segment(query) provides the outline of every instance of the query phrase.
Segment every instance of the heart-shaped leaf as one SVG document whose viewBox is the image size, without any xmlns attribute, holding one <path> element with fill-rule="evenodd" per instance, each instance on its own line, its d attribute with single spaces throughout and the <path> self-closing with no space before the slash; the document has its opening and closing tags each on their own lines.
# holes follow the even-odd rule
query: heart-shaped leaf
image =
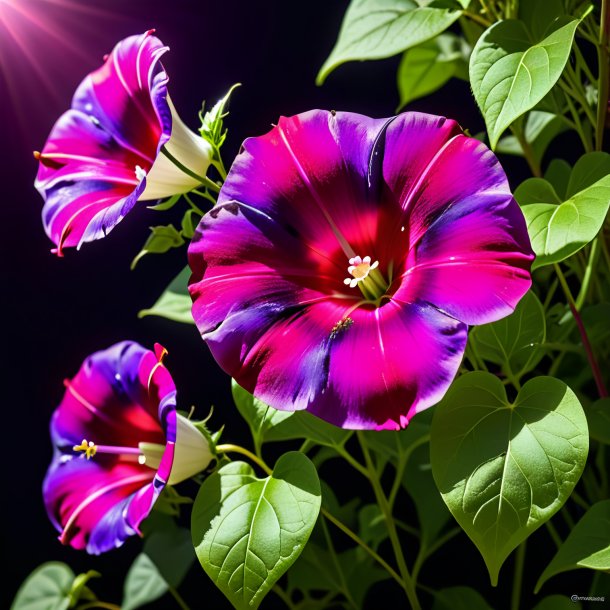
<svg viewBox="0 0 610 610">
<path fill-rule="evenodd" d="M 458 378 L 435 410 L 431 434 L 431 454 L 434 479 L 450 511 L 481 552 L 487 566 L 493 586 L 497 583 L 500 567 L 512 550 L 559 510 L 574 488 L 583 470 L 588 452 L 588 432 L 585 414 L 575 394 L 560 380 L 549 377 L 534 378 L 524 385 L 513 403 L 508 400 L 504 386 L 498 378 L 488 373 L 472 372 Z"/>
<path fill-rule="evenodd" d="M 32 572 L 22 584 L 11 606 L 11 610 L 65 610 L 70 606 L 72 585 L 76 576 L 68 565 L 58 562 L 49 562 L 41 565 Z"/>
<path fill-rule="evenodd" d="M 148 555 L 142 553 L 136 557 L 127 574 L 124 585 L 123 601 L 121 605 L 122 610 L 134 610 L 160 598 L 168 591 L 168 585 L 160 573 L 154 562 Z"/>
<path fill-rule="evenodd" d="M 533 292 L 529 291 L 518 304 L 513 314 L 493 323 L 487 324 L 474 328 L 469 335 L 469 340 L 476 351 L 483 359 L 503 367 L 504 372 L 510 377 L 519 377 L 535 367 L 544 354 L 543 347 L 546 335 L 546 324 L 544 310 L 539 300 Z"/>
<path fill-rule="evenodd" d="M 151 308 L 141 310 L 138 314 L 139 318 L 152 315 L 169 319 L 178 322 L 190 324 L 194 324 L 191 312 L 192 304 L 192 300 L 188 292 L 187 286 L 191 273 L 191 269 L 187 266 L 175 277 Z"/>
<path fill-rule="evenodd" d="M 441 33 L 460 17 L 462 11 L 449 9 L 422 6 L 414 0 L 352 0 L 346 12 L 336 45 L 320 70 L 316 81 L 319 86 L 335 68 L 348 61 L 378 59 L 390 57 L 419 44 Z"/>
<path fill-rule="evenodd" d="M 470 70 L 471 84 L 475 98 L 485 120 L 492 148 L 496 147 L 499 138 L 507 127 L 542 100 L 558 80 L 568 60 L 574 36 L 579 20 L 575 19 L 566 23 L 564 19 L 558 19 L 553 24 L 550 32 L 542 39 L 534 39 L 523 21 L 505 20 L 492 25 L 477 42 L 470 59 Z"/>
<path fill-rule="evenodd" d="M 241 462 L 229 463 L 207 478 L 202 485 L 193 506 L 191 534 L 197 556 L 205 571 L 237 609 L 256 609 L 270 589 L 294 562 L 304 548 L 318 517 L 321 503 L 320 483 L 314 466 L 303 453 L 289 452 L 280 457 L 271 476 L 258 480 L 249 464 Z"/>
<path fill-rule="evenodd" d="M 610 207 L 610 175 L 607 175 L 592 185 L 573 195 L 566 201 L 557 206 L 551 203 L 537 203 L 526 205 L 522 208 L 526 220 L 532 247 L 536 255 L 532 269 L 559 262 L 573 255 L 593 239 L 601 228 Z"/>
<path fill-rule="evenodd" d="M 563 572 L 579 568 L 587 568 L 595 570 L 606 571 L 610 570 L 610 499 L 593 504 L 572 530 L 538 580 L 535 590 L 536 593 L 550 577 Z"/>
</svg>

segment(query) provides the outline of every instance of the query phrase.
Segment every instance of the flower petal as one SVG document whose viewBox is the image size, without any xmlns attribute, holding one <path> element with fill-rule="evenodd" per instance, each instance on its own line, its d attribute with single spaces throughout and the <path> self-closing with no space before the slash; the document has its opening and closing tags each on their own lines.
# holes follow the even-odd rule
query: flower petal
<svg viewBox="0 0 610 610">
<path fill-rule="evenodd" d="M 442 398 L 456 374 L 463 355 L 467 339 L 467 326 L 424 304 L 417 303 L 405 306 L 391 301 L 374 310 L 359 309 L 349 316 L 354 321 L 332 339 L 327 366 L 327 385 L 309 409 L 312 413 L 334 424 L 351 429 L 399 429 L 406 426 L 413 415 L 435 404 Z"/>
<path fill-rule="evenodd" d="M 149 386 L 148 379 L 157 361 L 152 353 L 134 342 L 122 342 L 106 350 L 96 352 L 87 358 L 76 376 L 66 383 L 67 388 L 63 399 L 53 416 L 51 424 L 52 439 L 55 446 L 69 448 L 85 439 L 103 445 L 137 446 L 139 442 L 149 442 L 165 444 L 165 436 L 159 422 L 165 422 L 167 411 L 166 401 L 160 406 L 161 399 L 169 398 L 175 408 L 175 387 L 166 369 L 162 366 L 155 370 L 155 375 Z"/>
<path fill-rule="evenodd" d="M 375 120 L 358 114 L 314 110 L 291 118 L 282 117 L 275 128 L 263 136 L 246 140 L 241 153 L 236 159 L 219 197 L 219 203 L 238 201 L 261 211 L 327 257 L 344 266 L 346 260 L 356 255 L 378 258 L 377 247 L 381 224 L 394 210 L 389 201 L 386 210 L 379 198 L 379 183 L 370 180 L 370 165 L 377 141 L 387 120 Z"/>
<path fill-rule="evenodd" d="M 57 253 L 61 255 L 63 247 L 74 246 L 103 237 L 131 210 L 146 188 L 146 179 L 141 177 L 150 171 L 163 145 L 169 140 L 172 127 L 171 114 L 167 99 L 167 77 L 158 60 L 166 49 L 157 38 L 147 33 L 140 36 L 132 36 L 118 43 L 102 67 L 86 77 L 77 89 L 72 102 L 72 108 L 61 116 L 53 128 L 39 157 L 40 165 L 35 185 L 45 200 L 43 221 L 47 234 L 57 246 Z"/>
<path fill-rule="evenodd" d="M 128 518 L 125 509 L 141 490 L 152 490 L 155 474 L 153 470 L 141 467 L 135 462 L 131 464 L 109 456 L 100 456 L 93 461 L 80 458 L 66 460 L 63 455 L 57 454 L 44 480 L 43 493 L 48 514 L 57 529 L 61 532 L 60 539 L 62 543 L 97 554 L 119 546 L 130 536 L 135 534 L 140 523 L 146 515 L 135 515 Z"/>
<path fill-rule="evenodd" d="M 531 285 L 530 268 L 533 256 L 523 216 L 512 196 L 504 174 L 496 158 L 486 146 L 470 137 L 458 136 L 447 143 L 416 189 L 411 192 L 403 223 L 409 227 L 411 246 L 403 284 L 396 297 L 404 302 L 422 299 L 468 324 L 481 324 L 491 322 L 510 314 Z"/>
</svg>

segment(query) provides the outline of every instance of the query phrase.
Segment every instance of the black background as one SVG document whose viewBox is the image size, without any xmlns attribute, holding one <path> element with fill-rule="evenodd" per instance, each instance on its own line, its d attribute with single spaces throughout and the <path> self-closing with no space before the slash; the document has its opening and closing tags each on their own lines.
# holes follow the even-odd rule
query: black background
<svg viewBox="0 0 610 610">
<path fill-rule="evenodd" d="M 41 562 L 54 559 L 69 562 L 77 572 L 97 568 L 105 578 L 91 584 L 102 599 L 119 602 L 124 572 L 141 546 L 137 539 L 98 559 L 61 546 L 42 506 L 41 483 L 51 455 L 47 423 L 63 392 L 62 379 L 74 375 L 85 355 L 124 339 L 134 339 L 150 347 L 157 340 L 169 349 L 168 365 L 179 388 L 181 408 L 194 404 L 200 417 L 215 405 L 212 429 L 227 424 L 224 440 L 246 440 L 246 431 L 230 400 L 228 378 L 219 370 L 194 328 L 154 318 L 136 320 L 138 310 L 153 303 L 166 284 L 185 265 L 185 250 L 143 259 L 133 273 L 128 265 L 147 237 L 149 224 L 167 224 L 172 219 L 139 206 L 106 239 L 56 258 L 39 222 L 42 201 L 32 185 L 37 168 L 30 151 L 41 148 L 54 121 L 68 107 L 73 90 L 85 74 L 99 65 L 102 56 L 121 38 L 153 27 L 171 50 L 162 60 L 170 76 L 170 93 L 184 121 L 195 129 L 202 99 L 213 103 L 236 81 L 244 84 L 234 95 L 224 156 L 228 166 L 244 137 L 264 133 L 281 114 L 290 115 L 316 107 L 359 112 L 380 118 L 394 114 L 398 101 L 395 83 L 397 60 L 345 65 L 330 76 L 323 87 L 315 87 L 315 76 L 335 41 L 348 0 L 267 1 L 227 0 L 100 0 L 94 5 L 87 0 L 22 0 L 22 6 L 30 9 L 49 26 L 60 21 L 74 37 L 79 53 L 33 31 L 26 52 L 37 61 L 53 86 L 49 88 L 34 67 L 18 61 L 18 51 L 0 25 L 0 51 L 14 73 L 12 83 L 0 73 L 0 115 L 2 131 L 0 174 L 2 219 L 0 223 L 2 330 L 2 408 L 3 476 L 0 531 L 3 565 L 0 608 L 8 607 L 21 581 Z M 509 607 L 511 561 L 506 562 L 499 589 L 491 589 L 481 557 L 463 536 L 445 548 L 430 568 L 423 569 L 422 581 L 440 587 L 460 584 L 478 586 L 494 608 Z M 474 134 L 483 127 L 466 83 L 455 82 L 434 97 L 414 104 L 410 108 L 453 117 Z M 193 609 L 229 607 L 200 570 L 193 569 L 185 584 L 185 597 Z M 370 608 L 405 607 L 404 598 L 393 602 L 393 585 L 381 585 L 369 597 Z M 330 474 L 341 486 L 334 491 L 344 499 L 359 493 L 363 483 L 345 474 L 346 467 Z M 525 589 L 529 590 L 543 566 L 535 556 L 526 573 Z M 521 160 L 507 161 L 513 185 L 525 174 Z M 543 535 L 540 561 L 548 561 L 552 550 Z M 585 595 L 587 591 L 573 587 L 568 578 L 564 593 Z M 278 603 L 272 593 L 263 606 L 275 607 Z M 175 607 L 170 598 L 157 607 Z"/>
</svg>

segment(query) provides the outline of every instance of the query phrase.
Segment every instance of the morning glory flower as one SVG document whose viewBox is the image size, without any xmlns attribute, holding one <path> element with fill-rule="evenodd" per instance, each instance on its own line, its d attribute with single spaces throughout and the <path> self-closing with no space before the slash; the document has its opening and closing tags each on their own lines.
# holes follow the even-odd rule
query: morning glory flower
<svg viewBox="0 0 610 610">
<path fill-rule="evenodd" d="M 468 325 L 488 323 L 509 315 L 531 285 L 530 268 L 533 255 L 522 215 L 496 157 L 484 144 L 463 134 L 457 122 L 428 114 L 408 113 L 380 121 L 356 114 L 316 110 L 282 119 L 267 135 L 246 140 L 221 191 L 217 206 L 203 217 L 189 249 L 194 320 L 220 366 L 249 392 L 278 410 L 305 409 L 328 422 L 351 429 L 397 429 L 405 426 L 415 414 L 439 402 L 456 374 L 466 345 Z"/>
<path fill-rule="evenodd" d="M 54 251 L 60 255 L 65 247 L 80 247 L 83 243 L 102 238 L 116 226 L 139 200 L 157 199 L 189 191 L 201 183 L 210 164 L 211 145 L 187 128 L 178 116 L 167 92 L 168 78 L 159 60 L 167 49 L 151 30 L 141 35 L 129 37 L 119 42 L 105 60 L 103 65 L 84 79 L 75 92 L 70 109 L 59 118 L 52 130 L 42 151 L 34 154 L 40 162 L 35 185 L 45 200 L 42 215 L 45 230 L 57 247 Z"/>
<path fill-rule="evenodd" d="M 170 374 L 163 364 L 164 349 L 155 345 L 155 354 L 134 342 L 126 341 L 88 356 L 73 379 L 65 382 L 66 389 L 63 399 L 53 415 L 50 426 L 54 455 L 43 484 L 43 495 L 48 515 L 60 534 L 60 542 L 93 554 L 98 554 L 119 546 L 130 536 L 139 533 L 139 526 L 148 515 L 166 484 L 175 484 L 205 469 L 212 458 L 209 439 L 187 419 L 176 412 L 176 389 Z"/>
</svg>

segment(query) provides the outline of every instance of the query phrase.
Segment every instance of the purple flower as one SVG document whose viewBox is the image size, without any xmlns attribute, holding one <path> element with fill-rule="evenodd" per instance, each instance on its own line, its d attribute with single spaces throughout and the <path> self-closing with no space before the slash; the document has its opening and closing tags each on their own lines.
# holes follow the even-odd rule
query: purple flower
<svg viewBox="0 0 610 610">
<path fill-rule="evenodd" d="M 53 128 L 41 153 L 34 154 L 41 161 L 35 185 L 45 200 L 42 214 L 45 231 L 58 248 L 54 251 L 60 256 L 64 247 L 79 247 L 83 243 L 102 238 L 116 226 L 139 200 L 157 199 L 189 191 L 200 183 L 210 164 L 211 147 L 204 139 L 191 132 L 179 118 L 168 96 L 167 87 L 168 78 L 159 60 L 167 50 L 151 30 L 142 35 L 128 37 L 117 44 L 100 68 L 88 75 L 77 88 L 71 108 L 60 117 Z M 173 162 L 172 158 L 182 165 L 183 169 Z"/>
<path fill-rule="evenodd" d="M 60 542 L 93 554 L 98 554 L 119 546 L 130 536 L 138 533 L 141 522 L 147 517 L 165 485 L 180 482 L 205 468 L 211 460 L 209 441 L 193 424 L 176 412 L 176 389 L 171 376 L 161 361 L 166 351 L 159 346 L 155 347 L 156 354 L 133 342 L 126 341 L 88 356 L 74 379 L 65 382 L 66 392 L 51 421 L 51 436 L 54 447 L 54 455 L 43 484 L 43 494 L 48 515 L 60 533 Z"/>
<path fill-rule="evenodd" d="M 533 256 L 523 218 L 496 157 L 481 142 L 465 136 L 455 121 L 417 112 L 377 121 L 361 115 L 316 110 L 284 119 L 266 135 L 246 140 L 220 193 L 218 205 L 203 217 L 189 250 L 194 319 L 219 365 L 248 391 L 278 410 L 304 409 L 336 425 L 356 429 L 396 429 L 406 425 L 414 414 L 436 403 L 443 396 L 458 370 L 467 341 L 467 325 L 487 323 L 509 315 L 532 283 L 529 270 Z"/>
</svg>

